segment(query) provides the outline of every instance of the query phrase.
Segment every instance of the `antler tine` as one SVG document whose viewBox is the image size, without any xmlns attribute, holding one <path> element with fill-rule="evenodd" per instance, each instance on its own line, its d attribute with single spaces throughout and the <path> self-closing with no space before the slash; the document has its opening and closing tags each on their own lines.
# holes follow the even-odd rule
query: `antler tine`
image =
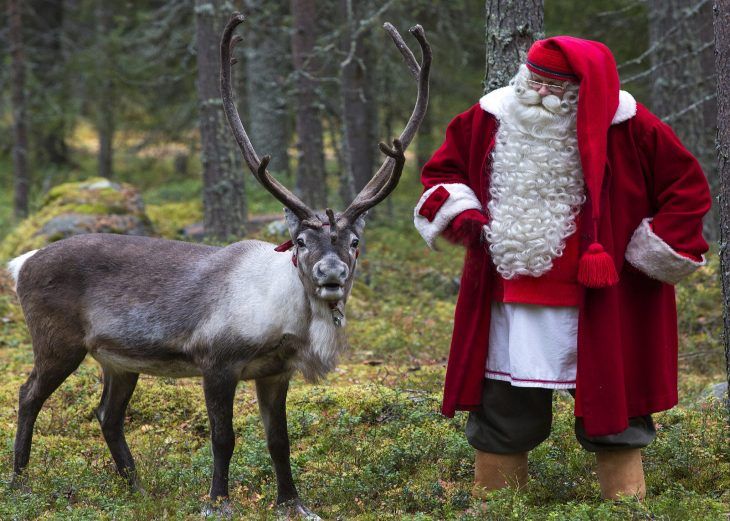
<svg viewBox="0 0 730 521">
<path fill-rule="evenodd" d="M 396 29 L 388 22 L 384 26 L 403 56 L 411 72 L 417 71 L 418 87 L 417 99 L 412 113 L 404 129 L 394 144 L 395 152 L 381 143 L 379 148 L 388 156 L 379 169 L 340 217 L 352 223 L 357 217 L 383 200 L 391 192 L 395 189 L 402 173 L 403 163 L 398 161 L 397 152 L 403 153 L 412 140 L 426 113 L 429 95 L 429 79 L 432 53 L 423 28 L 418 24 L 409 30 L 419 43 L 422 53 L 422 61 L 420 67 L 417 63 L 414 56 Z"/>
<path fill-rule="evenodd" d="M 229 20 L 224 29 L 220 45 L 221 59 L 221 94 L 224 111 L 232 131 L 247 164 L 254 177 L 277 199 L 293 212 L 301 220 L 307 220 L 316 214 L 302 201 L 268 173 L 266 168 L 271 157 L 267 156 L 260 160 L 244 128 L 234 100 L 231 82 L 231 65 L 235 63 L 235 59 L 232 59 L 232 51 L 236 44 L 242 40 L 240 36 L 233 37 L 233 32 L 245 19 L 244 15 L 235 12 Z"/>
<path fill-rule="evenodd" d="M 426 39 L 424 30 L 421 25 L 417 25 L 408 30 L 418 41 L 422 51 L 422 62 L 418 76 L 418 93 L 416 102 L 411 116 L 407 124 L 399 138 L 403 145 L 404 151 L 409 145 L 416 133 L 425 115 L 428 103 L 429 93 L 429 80 L 432 57 L 431 47 Z"/>
<path fill-rule="evenodd" d="M 390 36 L 401 53 L 414 78 L 417 78 L 420 71 L 420 65 L 418 64 L 414 55 L 397 30 L 391 23 L 385 22 L 383 26 Z"/>
<path fill-rule="evenodd" d="M 230 55 L 232 55 L 235 47 L 238 43 L 242 41 L 244 39 L 239 35 L 235 35 L 237 36 L 233 36 L 229 45 L 229 51 Z M 234 65 L 238 63 L 238 59 L 234 57 L 233 57 L 231 58 L 230 59 L 230 65 Z"/>
</svg>

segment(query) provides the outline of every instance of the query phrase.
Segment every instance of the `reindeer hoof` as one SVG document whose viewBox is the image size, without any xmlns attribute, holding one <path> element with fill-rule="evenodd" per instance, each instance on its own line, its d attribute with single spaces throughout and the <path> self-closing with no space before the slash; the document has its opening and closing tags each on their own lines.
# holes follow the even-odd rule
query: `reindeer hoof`
<svg viewBox="0 0 730 521">
<path fill-rule="evenodd" d="M 206 503 L 201 511 L 201 515 L 205 518 L 222 519 L 228 520 L 233 518 L 233 508 L 230 501 L 225 499 L 212 503 Z"/>
<path fill-rule="evenodd" d="M 136 471 L 127 472 L 123 470 L 118 472 L 126 481 L 129 492 L 139 494 L 146 497 L 147 493 L 146 490 L 142 487 Z"/>
<path fill-rule="evenodd" d="M 146 490 L 146 489 L 142 487 L 139 483 L 140 482 L 134 482 L 136 483 L 129 484 L 129 490 L 134 494 L 138 494 L 147 498 L 148 494 Z"/>
<path fill-rule="evenodd" d="M 13 473 L 11 480 L 9 484 L 10 489 L 19 491 L 25 493 L 31 493 L 32 491 L 27 481 L 27 478 L 21 474 Z"/>
<path fill-rule="evenodd" d="M 308 521 L 322 521 L 320 517 L 303 505 L 299 499 L 293 499 L 280 504 L 276 508 L 276 517 L 277 521 L 301 520 Z"/>
</svg>

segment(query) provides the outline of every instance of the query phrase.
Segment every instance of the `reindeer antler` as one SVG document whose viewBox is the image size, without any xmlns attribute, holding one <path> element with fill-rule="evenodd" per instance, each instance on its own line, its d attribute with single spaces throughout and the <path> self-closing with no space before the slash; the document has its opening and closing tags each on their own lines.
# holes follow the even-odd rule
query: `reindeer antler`
<svg viewBox="0 0 730 521">
<path fill-rule="evenodd" d="M 309 220 L 314 217 L 315 213 L 306 204 L 269 174 L 266 168 L 270 160 L 270 156 L 266 156 L 260 160 L 243 126 L 241 119 L 234 101 L 231 83 L 231 65 L 236 64 L 236 59 L 231 57 L 234 46 L 243 39 L 239 36 L 232 37 L 236 27 L 244 21 L 245 17 L 239 13 L 234 13 L 226 25 L 221 42 L 221 92 L 223 107 L 232 131 L 247 164 L 253 175 L 271 194 L 288 208 L 302 221 Z"/>
<path fill-rule="evenodd" d="M 398 139 L 394 140 L 392 150 L 381 142 L 379 146 L 382 152 L 389 156 L 367 184 L 360 192 L 339 218 L 351 224 L 367 210 L 375 206 L 394 190 L 400 178 L 405 160 L 404 151 L 412 140 L 425 115 L 428 103 L 429 91 L 429 78 L 432 55 L 431 49 L 426 39 L 424 29 L 419 25 L 412 27 L 409 31 L 419 42 L 422 53 L 422 64 L 418 64 L 413 54 L 393 25 L 385 22 L 384 27 L 401 53 L 412 74 L 417 78 L 418 90 L 416 102 L 412 113 L 406 126 Z"/>
</svg>

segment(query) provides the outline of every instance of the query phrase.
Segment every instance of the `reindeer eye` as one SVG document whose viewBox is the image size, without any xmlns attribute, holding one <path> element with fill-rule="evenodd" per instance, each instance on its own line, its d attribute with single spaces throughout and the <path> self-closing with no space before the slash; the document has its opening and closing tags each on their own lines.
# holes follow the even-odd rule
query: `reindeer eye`
<svg viewBox="0 0 730 521">
<path fill-rule="evenodd" d="M 298 246 L 301 247 L 305 247 L 305 243 L 303 239 L 299 238 L 296 241 Z"/>
<path fill-rule="evenodd" d="M 357 239 L 353 239 L 351 246 L 353 248 L 357 248 L 359 244 L 359 239 L 355 238 Z"/>
</svg>

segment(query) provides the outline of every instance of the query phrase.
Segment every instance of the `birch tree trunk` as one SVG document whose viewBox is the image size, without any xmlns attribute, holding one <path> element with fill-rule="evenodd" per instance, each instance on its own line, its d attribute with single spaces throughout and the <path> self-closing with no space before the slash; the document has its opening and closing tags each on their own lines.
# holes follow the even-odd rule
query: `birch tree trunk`
<svg viewBox="0 0 730 521">
<path fill-rule="evenodd" d="M 27 161 L 28 151 L 28 144 L 26 126 L 26 104 L 25 61 L 22 34 L 21 0 L 8 0 L 8 21 L 9 25 L 8 36 L 11 59 L 11 69 L 10 76 L 12 95 L 13 127 L 13 146 L 12 150 L 14 185 L 14 216 L 19 219 L 28 216 L 28 194 L 30 181 Z"/>
<path fill-rule="evenodd" d="M 296 127 L 298 158 L 297 164 L 296 185 L 297 193 L 310 208 L 324 208 L 327 204 L 327 196 L 320 103 L 317 98 L 317 88 L 314 77 L 317 73 L 318 63 L 314 51 L 316 40 L 316 4 L 314 0 L 291 0 L 291 12 L 293 20 L 292 47 L 293 66 L 296 72 Z"/>
<path fill-rule="evenodd" d="M 717 143 L 719 176 L 720 182 L 719 199 L 720 229 L 720 251 L 721 279 L 723 291 L 724 344 L 726 360 L 726 373 L 729 386 L 730 386 L 730 248 L 728 247 L 730 239 L 730 87 L 727 83 L 727 79 L 730 72 L 730 0 L 715 0 L 714 11 L 715 56 L 717 85 L 718 123 Z M 730 413 L 730 398 L 727 403 Z"/>
<path fill-rule="evenodd" d="M 544 5 L 543 0 L 486 0 L 486 72 L 484 82 L 484 93 L 506 86 L 511 78 L 516 74 L 520 64 L 524 63 L 529 47 L 534 41 L 543 37 Z"/>
<path fill-rule="evenodd" d="M 197 82 L 203 175 L 204 228 L 207 237 L 222 241 L 227 241 L 240 238 L 244 235 L 247 211 L 243 173 L 237 149 L 223 111 L 220 90 L 220 37 L 225 20 L 221 13 L 220 2 L 208 0 L 195 0 L 195 10 L 197 57 Z"/>
<path fill-rule="evenodd" d="M 271 154 L 271 161 L 268 168 L 271 173 L 289 176 L 290 172 L 288 148 L 292 133 L 289 102 L 286 92 L 287 86 L 286 81 L 292 69 L 292 64 L 289 56 L 291 45 L 288 31 L 284 29 L 282 21 L 288 17 L 288 4 L 275 0 L 250 0 L 247 5 L 254 17 L 248 24 L 250 29 L 244 36 L 247 52 L 246 63 L 247 97 L 246 102 L 249 118 L 250 138 L 255 148 L 263 154 Z"/>
</svg>

